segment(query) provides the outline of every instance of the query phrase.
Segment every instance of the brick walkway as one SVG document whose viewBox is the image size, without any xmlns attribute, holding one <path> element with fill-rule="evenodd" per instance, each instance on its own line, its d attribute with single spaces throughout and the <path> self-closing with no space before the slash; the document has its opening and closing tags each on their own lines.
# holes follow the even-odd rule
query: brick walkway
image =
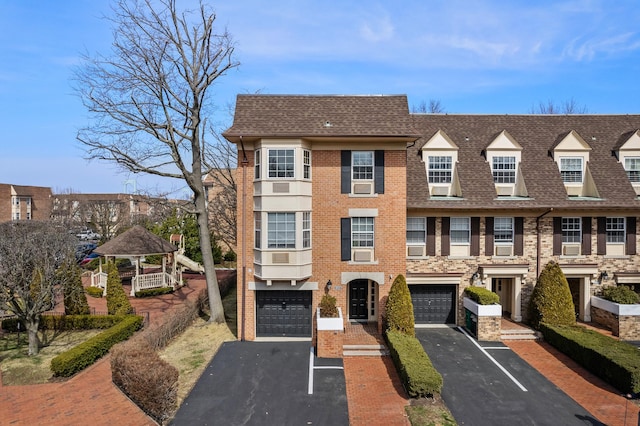
<svg viewBox="0 0 640 426">
<path fill-rule="evenodd" d="M 112 382 L 108 356 L 65 382 L 23 386 L 2 386 L 0 379 L 0 423 L 9 425 L 28 425 L 45 424 L 49 426 L 58 426 L 91 424 L 96 426 L 109 425 L 136 426 L 155 425 L 156 423 L 127 398 Z M 151 325 L 155 324 L 168 312 L 181 306 L 185 300 L 195 300 L 206 285 L 203 275 L 189 276 L 189 285 L 169 295 L 141 299 L 131 298 L 131 302 L 138 312 L 148 312 Z M 106 311 L 106 300 L 88 297 L 89 304 L 97 312 Z M 218 271 L 219 280 L 226 271 Z"/>
<path fill-rule="evenodd" d="M 504 341 L 512 350 L 583 407 L 599 420 L 609 426 L 623 426 L 638 425 L 640 407 L 625 398 L 614 388 L 585 370 L 572 360 L 545 342 L 529 341 Z"/>
<path fill-rule="evenodd" d="M 408 402 L 392 361 L 390 357 L 372 357 L 358 356 L 343 358 L 350 426 L 405 426 L 409 425 L 404 409 Z"/>
</svg>

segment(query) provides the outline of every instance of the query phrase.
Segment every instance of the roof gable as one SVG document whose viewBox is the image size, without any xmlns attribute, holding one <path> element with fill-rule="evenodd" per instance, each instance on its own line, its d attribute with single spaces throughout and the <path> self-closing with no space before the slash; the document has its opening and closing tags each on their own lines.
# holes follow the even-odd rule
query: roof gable
<svg viewBox="0 0 640 426">
<path fill-rule="evenodd" d="M 636 130 L 636 131 L 631 133 L 622 143 L 618 148 L 620 150 L 640 150 L 640 130 Z"/>
<path fill-rule="evenodd" d="M 591 147 L 575 130 L 571 130 L 566 136 L 562 137 L 562 139 L 554 145 L 553 150 L 554 152 L 561 151 L 591 151 Z"/>
<path fill-rule="evenodd" d="M 424 150 L 458 150 L 458 147 L 446 133 L 440 129 L 430 138 L 430 139 L 426 141 L 422 148 Z"/>
<path fill-rule="evenodd" d="M 505 130 L 501 131 L 486 148 L 486 150 L 522 150 L 522 146 Z"/>
</svg>

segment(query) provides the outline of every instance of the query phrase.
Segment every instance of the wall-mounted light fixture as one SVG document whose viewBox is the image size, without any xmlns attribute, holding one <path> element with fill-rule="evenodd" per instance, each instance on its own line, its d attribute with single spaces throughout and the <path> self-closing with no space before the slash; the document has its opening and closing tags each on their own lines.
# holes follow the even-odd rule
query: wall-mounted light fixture
<svg viewBox="0 0 640 426">
<path fill-rule="evenodd" d="M 608 280 L 608 275 L 607 271 L 601 271 L 599 279 L 601 283 L 604 280 Z"/>
<path fill-rule="evenodd" d="M 328 280 L 325 286 L 325 291 L 328 292 L 331 290 L 332 284 L 331 280 Z"/>
</svg>

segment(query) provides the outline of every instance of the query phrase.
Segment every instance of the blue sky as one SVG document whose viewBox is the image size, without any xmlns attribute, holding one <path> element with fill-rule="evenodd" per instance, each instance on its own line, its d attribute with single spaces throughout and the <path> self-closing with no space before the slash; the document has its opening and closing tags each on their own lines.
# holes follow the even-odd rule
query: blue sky
<svg viewBox="0 0 640 426">
<path fill-rule="evenodd" d="M 222 108 L 233 101 L 238 93 L 292 94 L 407 94 L 410 107 L 431 99 L 439 100 L 447 113 L 527 113 L 540 102 L 552 101 L 558 104 L 572 99 L 591 113 L 640 114 L 640 8 L 636 0 L 501 1 L 497 0 L 399 1 L 295 0 L 279 1 L 212 1 L 221 28 L 226 26 L 237 42 L 236 57 L 242 65 L 216 83 L 213 101 Z M 72 89 L 72 69 L 79 64 L 79 53 L 109 53 L 112 36 L 109 22 L 100 17 L 111 12 L 108 0 L 68 0 L 57 2 L 31 0 L 0 0 L 0 183 L 47 186 L 58 192 L 71 189 L 77 192 L 123 192 L 125 180 L 135 179 L 138 189 L 172 188 L 177 196 L 185 195 L 180 182 L 124 174 L 108 163 L 83 160 L 83 149 L 75 137 L 78 129 L 87 123 L 87 114 Z M 222 115 L 217 121 L 231 118 Z"/>
</svg>

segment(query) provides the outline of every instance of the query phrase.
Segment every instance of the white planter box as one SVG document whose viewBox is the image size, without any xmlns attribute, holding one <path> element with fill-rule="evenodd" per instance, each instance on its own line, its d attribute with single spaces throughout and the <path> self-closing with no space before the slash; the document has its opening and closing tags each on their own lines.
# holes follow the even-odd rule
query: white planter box
<svg viewBox="0 0 640 426">
<path fill-rule="evenodd" d="M 619 316 L 640 316 L 640 304 L 618 304 L 596 296 L 591 296 L 591 302 L 592 306 L 599 308 L 612 313 Z"/>
<path fill-rule="evenodd" d="M 342 308 L 338 307 L 338 317 L 333 318 L 329 318 L 321 317 L 319 307 L 317 310 L 317 331 L 338 330 L 343 331 L 343 321 L 341 309 Z"/>
<path fill-rule="evenodd" d="M 475 302 L 469 298 L 465 297 L 464 296 L 463 301 L 464 307 L 470 311 L 474 314 L 478 316 L 486 316 L 495 317 L 495 316 L 502 317 L 502 308 L 500 304 L 486 305 L 480 305 Z"/>
</svg>

